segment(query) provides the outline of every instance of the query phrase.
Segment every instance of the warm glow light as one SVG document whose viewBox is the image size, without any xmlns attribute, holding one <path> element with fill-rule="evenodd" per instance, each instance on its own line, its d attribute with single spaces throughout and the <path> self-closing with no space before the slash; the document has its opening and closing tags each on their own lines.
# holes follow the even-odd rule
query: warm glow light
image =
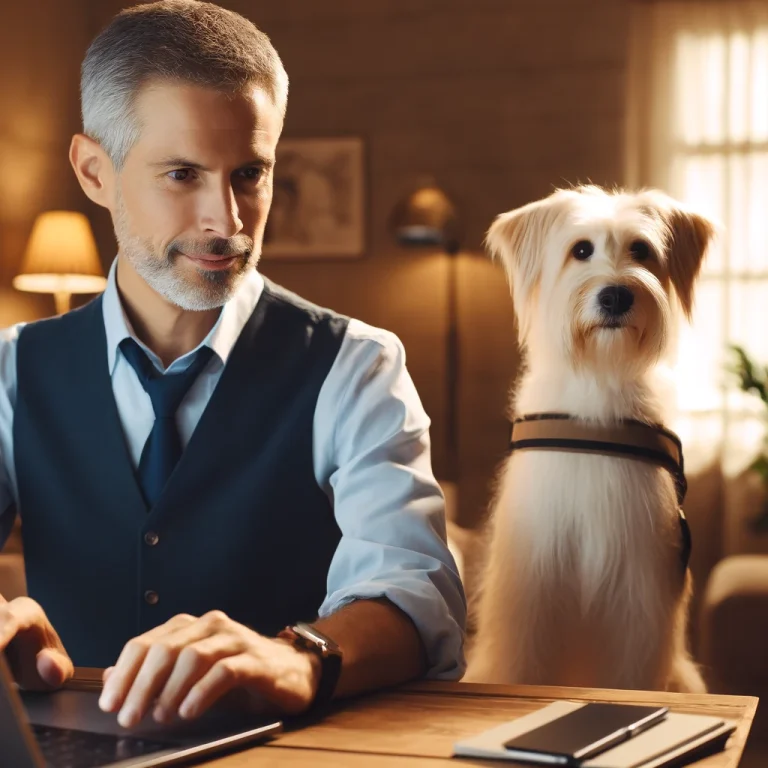
<svg viewBox="0 0 768 768">
<path fill-rule="evenodd" d="M 98 293 L 104 289 L 106 282 L 89 222 L 83 214 L 71 211 L 48 211 L 38 216 L 33 227 L 19 274 L 12 280 L 16 290 L 54 294 L 57 302 L 57 311 L 62 312 L 68 309 L 70 295 L 76 293 Z"/>
<path fill-rule="evenodd" d="M 724 435 L 729 447 L 723 461 L 739 469 L 753 457 L 763 433 L 762 423 L 754 417 L 761 410 L 756 400 L 733 388 L 727 372 L 728 344 L 739 343 L 760 362 L 768 363 L 768 334 L 764 333 L 768 315 L 768 171 L 768 27 L 692 31 L 692 26 L 677 33 L 674 48 L 669 131 L 668 192 L 723 225 L 722 237 L 708 257 L 699 283 L 692 325 L 679 324 L 674 365 L 677 395 L 678 430 L 694 445 L 715 450 L 719 437 Z"/>
</svg>

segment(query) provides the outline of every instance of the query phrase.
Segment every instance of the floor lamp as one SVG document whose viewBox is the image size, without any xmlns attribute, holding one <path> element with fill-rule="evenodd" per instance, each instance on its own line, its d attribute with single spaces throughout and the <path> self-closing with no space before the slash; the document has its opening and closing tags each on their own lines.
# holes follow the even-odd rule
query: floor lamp
<svg viewBox="0 0 768 768">
<path fill-rule="evenodd" d="M 440 248 L 448 257 L 446 359 L 446 392 L 447 396 L 446 441 L 447 447 L 444 479 L 454 485 L 453 492 L 458 481 L 458 441 L 457 418 L 459 362 L 457 281 L 458 255 L 460 248 L 459 224 L 455 205 L 444 191 L 436 184 L 425 184 L 417 188 L 398 203 L 391 214 L 390 227 L 397 242 L 407 247 Z"/>
</svg>

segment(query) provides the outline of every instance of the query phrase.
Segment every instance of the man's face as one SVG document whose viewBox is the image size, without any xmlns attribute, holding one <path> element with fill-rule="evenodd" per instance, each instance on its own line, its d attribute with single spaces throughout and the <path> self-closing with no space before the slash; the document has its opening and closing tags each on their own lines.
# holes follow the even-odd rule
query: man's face
<svg viewBox="0 0 768 768">
<path fill-rule="evenodd" d="M 282 116 L 267 92 L 254 85 L 233 96 L 214 90 L 186 84 L 156 83 L 144 87 L 137 96 L 136 111 L 141 136 L 129 152 L 117 179 L 113 215 L 116 236 L 121 253 L 152 288 L 173 303 L 187 310 L 205 310 L 219 307 L 231 297 L 246 271 L 257 263 L 272 195 L 272 173 L 276 147 L 282 127 Z"/>
</svg>

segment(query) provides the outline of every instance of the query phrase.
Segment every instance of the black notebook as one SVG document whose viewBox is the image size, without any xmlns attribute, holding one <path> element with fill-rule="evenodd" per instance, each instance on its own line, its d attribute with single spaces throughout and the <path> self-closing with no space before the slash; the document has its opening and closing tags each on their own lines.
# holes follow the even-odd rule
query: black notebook
<svg viewBox="0 0 768 768">
<path fill-rule="evenodd" d="M 578 764 L 583 768 L 664 768 L 671 765 L 679 766 L 723 749 L 736 726 L 734 721 L 717 717 L 687 714 L 671 711 L 660 720 L 592 757 L 585 758 Z M 573 743 L 565 748 L 563 743 L 557 743 L 557 751 L 553 751 L 554 742 L 548 742 L 547 752 L 528 751 L 531 745 L 526 738 L 537 731 L 540 739 L 544 727 L 589 706 L 583 703 L 570 701 L 558 701 L 516 719 L 504 722 L 473 736 L 466 736 L 454 744 L 454 756 L 514 761 L 539 765 L 566 766 L 574 762 L 567 754 L 583 748 L 583 744 Z M 524 751 L 505 747 L 516 743 L 523 745 Z M 594 740 L 579 738 L 583 742 Z M 518 741 L 525 736 L 527 741 Z"/>
<path fill-rule="evenodd" d="M 603 703 L 590 703 L 578 709 L 506 741 L 503 747 L 518 759 L 537 760 L 543 758 L 542 762 L 552 763 L 554 757 L 557 763 L 567 765 L 578 765 L 583 761 L 621 743 L 664 719 L 668 711 L 667 707 Z"/>
</svg>

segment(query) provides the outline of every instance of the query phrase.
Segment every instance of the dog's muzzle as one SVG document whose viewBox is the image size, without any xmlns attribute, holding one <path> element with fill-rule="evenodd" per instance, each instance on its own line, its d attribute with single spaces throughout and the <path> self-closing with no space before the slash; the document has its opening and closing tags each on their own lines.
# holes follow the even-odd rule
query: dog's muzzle
<svg viewBox="0 0 768 768">
<path fill-rule="evenodd" d="M 684 575 L 688 566 L 692 548 L 692 537 L 682 507 L 687 490 L 681 441 L 676 434 L 659 425 L 654 425 L 634 420 L 625 420 L 609 425 L 601 425 L 578 419 L 567 414 L 555 413 L 538 413 L 516 418 L 512 424 L 510 440 L 510 452 L 530 449 L 585 453 L 622 457 L 649 462 L 669 471 L 675 482 L 682 542 L 681 558 Z"/>
</svg>

